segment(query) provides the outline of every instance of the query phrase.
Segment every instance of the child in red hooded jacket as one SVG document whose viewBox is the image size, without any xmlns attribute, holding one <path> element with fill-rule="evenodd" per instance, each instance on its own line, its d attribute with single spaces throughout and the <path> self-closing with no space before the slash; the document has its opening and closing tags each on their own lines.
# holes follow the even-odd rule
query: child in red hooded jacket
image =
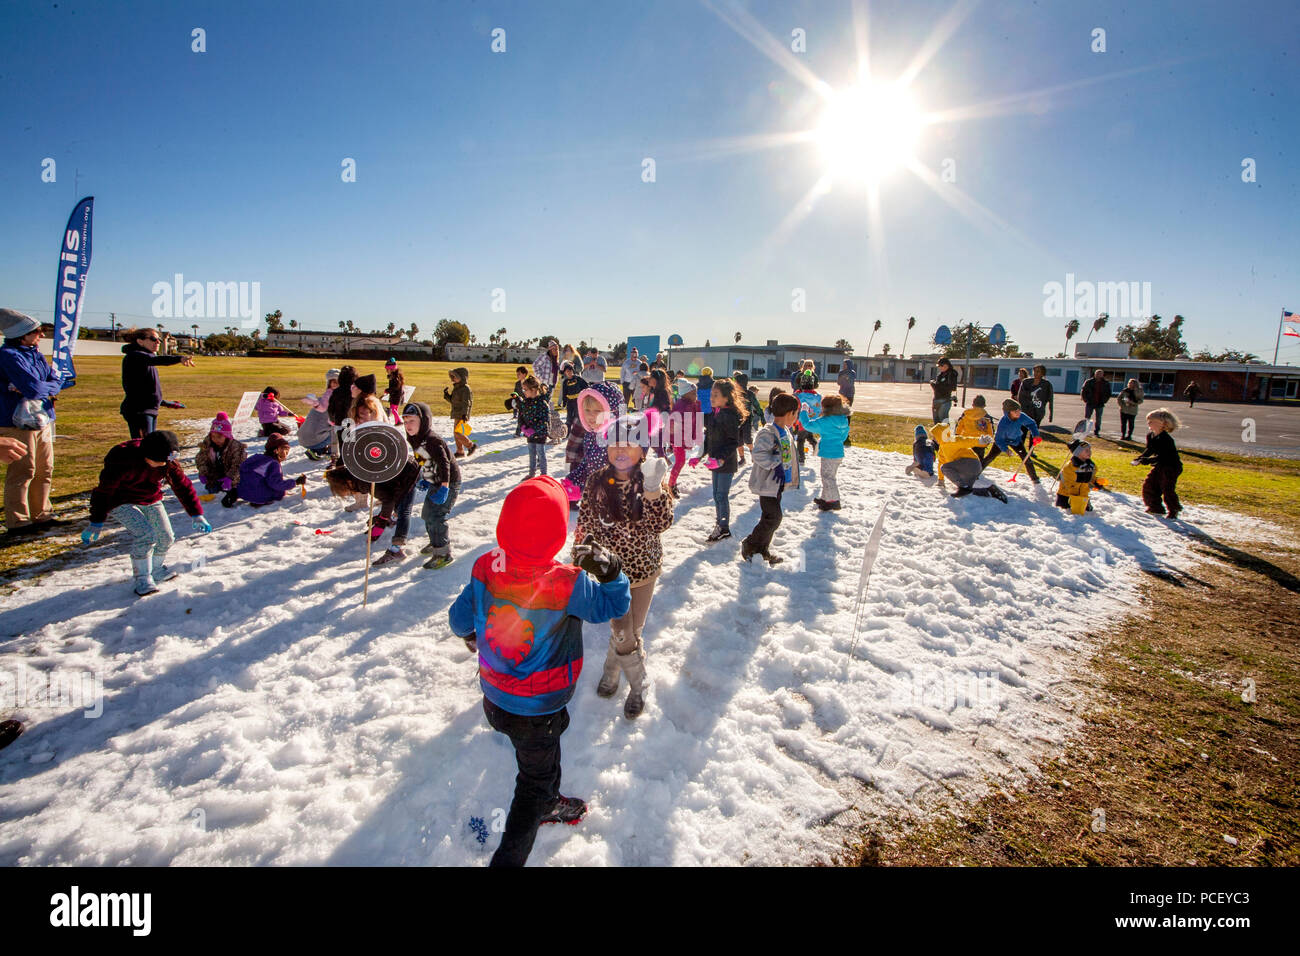
<svg viewBox="0 0 1300 956">
<path fill-rule="evenodd" d="M 583 650 L 581 622 L 600 623 L 624 616 L 630 607 L 629 581 L 618 557 L 588 539 L 573 550 L 580 566 L 561 564 L 554 559 L 567 539 L 569 500 L 562 486 L 553 477 L 541 476 L 523 481 L 507 495 L 495 530 L 500 547 L 477 558 L 469 582 L 448 611 L 451 629 L 477 652 L 484 710 L 491 727 L 509 737 L 515 749 L 519 773 L 502 840 L 490 863 L 494 866 L 524 866 L 541 823 L 578 823 L 588 809 L 581 799 L 561 796 L 560 737 L 569 724 L 567 705 L 581 670 Z"/>
</svg>

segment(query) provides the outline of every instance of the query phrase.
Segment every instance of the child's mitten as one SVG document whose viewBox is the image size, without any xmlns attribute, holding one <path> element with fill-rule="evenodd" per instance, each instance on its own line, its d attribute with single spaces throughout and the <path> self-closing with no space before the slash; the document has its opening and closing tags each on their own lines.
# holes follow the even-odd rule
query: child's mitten
<svg viewBox="0 0 1300 956">
<path fill-rule="evenodd" d="M 227 477 L 223 477 L 220 484 L 222 490 L 227 492 L 231 490 L 233 486 L 233 482 L 231 478 Z"/>
<path fill-rule="evenodd" d="M 709 457 L 705 462 L 705 467 L 711 470 L 715 470 L 720 467 L 721 467 L 722 463 L 713 457 Z"/>
<path fill-rule="evenodd" d="M 662 491 L 663 482 L 668 470 L 667 460 L 655 457 L 642 466 L 642 472 L 645 497 L 651 499 L 658 498 Z"/>
<path fill-rule="evenodd" d="M 695 456 L 688 460 L 688 465 L 693 468 L 697 466 L 701 460 L 699 456 Z"/>
<path fill-rule="evenodd" d="M 83 544 L 88 545 L 97 540 L 103 528 L 103 523 L 92 523 L 81 533 L 81 540 Z"/>
<path fill-rule="evenodd" d="M 194 516 L 192 524 L 194 531 L 202 534 L 206 534 L 212 531 L 212 527 L 206 518 L 202 515 Z"/>
<path fill-rule="evenodd" d="M 429 499 L 436 505 L 441 505 L 445 503 L 449 496 L 449 486 L 443 485 L 438 488 Z"/>
</svg>

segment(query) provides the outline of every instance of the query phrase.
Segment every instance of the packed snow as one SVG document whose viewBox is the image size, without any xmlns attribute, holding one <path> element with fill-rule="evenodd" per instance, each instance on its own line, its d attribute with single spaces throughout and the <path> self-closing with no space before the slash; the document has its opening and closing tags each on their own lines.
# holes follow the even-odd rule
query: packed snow
<svg viewBox="0 0 1300 956">
<path fill-rule="evenodd" d="M 839 474 L 844 510 L 817 512 L 816 457 L 809 455 L 802 489 L 789 493 L 773 549 L 787 558 L 779 567 L 739 562 L 739 540 L 758 519 L 744 466 L 732 488 L 733 539 L 705 546 L 714 518 L 707 472 L 686 470 L 645 635 L 651 684 L 646 712 L 634 722 L 621 716 L 626 685 L 609 701 L 593 692 L 609 636 L 607 625 L 585 625 L 587 658 L 563 741 L 563 792 L 587 798 L 592 809 L 581 826 L 542 828 L 529 864 L 578 865 L 801 863 L 830 858 L 856 820 L 907 818 L 1023 775 L 1067 737 L 1092 641 L 1133 606 L 1141 572 L 1190 564 L 1186 538 L 1122 495 L 1094 493 L 1094 513 L 1080 517 L 1053 507 L 1050 491 L 992 469 L 1011 501 L 950 496 L 904 473 L 903 456 L 852 447 Z M 180 865 L 311 864 L 485 865 L 498 841 L 517 773 L 509 741 L 485 724 L 474 658 L 448 628 L 447 609 L 468 578 L 474 558 L 492 548 L 500 502 L 527 471 L 527 451 L 506 415 L 476 420 L 480 451 L 463 465 L 464 483 L 451 522 L 454 564 L 426 571 L 414 551 L 425 541 L 417 500 L 407 561 L 371 570 L 368 607 L 362 607 L 365 514 L 347 514 L 319 480 L 267 509 L 205 507 L 215 531 L 198 537 L 170 491 L 165 498 L 179 539 L 170 559 L 186 573 L 143 599 L 133 595 L 120 530 L 115 525 L 73 565 L 21 583 L 0 599 L 0 715 L 32 722 L 25 734 L 0 755 L 0 864 Z M 855 614 L 864 547 L 883 506 L 883 537 L 860 615 Z M 285 474 L 320 474 L 295 445 Z M 562 448 L 550 448 L 551 473 L 563 474 Z M 248 423 L 238 436 L 258 447 Z"/>
</svg>

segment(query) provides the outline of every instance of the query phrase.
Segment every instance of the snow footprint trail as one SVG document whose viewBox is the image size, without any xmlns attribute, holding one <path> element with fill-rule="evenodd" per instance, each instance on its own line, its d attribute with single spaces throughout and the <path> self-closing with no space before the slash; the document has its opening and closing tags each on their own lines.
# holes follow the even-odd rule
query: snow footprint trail
<svg viewBox="0 0 1300 956">
<path fill-rule="evenodd" d="M 532 857 L 537 864 L 675 864 L 807 862 L 839 847 L 838 816 L 851 805 L 869 814 L 922 812 L 936 795 L 977 793 L 985 776 L 1027 772 L 1044 747 L 1059 745 L 1072 719 L 1062 691 L 1089 651 L 1075 636 L 1101 628 L 1132 600 L 1140 567 L 1185 562 L 1186 540 L 1117 496 L 1098 495 L 1096 514 L 1081 519 L 1060 511 L 1031 486 L 1005 485 L 1011 503 L 943 496 L 902 473 L 903 457 L 851 448 L 840 477 L 845 510 L 825 515 L 811 508 L 818 481 L 786 496 L 786 516 L 773 547 L 787 558 L 777 569 L 738 561 L 738 540 L 759 517 L 743 468 L 732 493 L 734 539 L 699 548 L 713 521 L 707 477 L 688 471 L 646 630 L 652 687 L 646 712 L 634 723 L 622 718 L 621 701 L 597 699 L 591 672 L 580 679 L 564 741 L 564 791 L 588 797 L 593 810 L 581 827 L 544 828 Z M 31 689 L 55 675 L 101 679 L 103 715 L 87 720 L 79 701 L 49 708 L 29 693 L 16 712 L 34 724 L 0 759 L 0 864 L 472 864 L 487 860 L 513 789 L 514 761 L 508 741 L 485 726 L 472 657 L 448 629 L 446 610 L 467 579 L 474 557 L 492 547 L 500 501 L 526 472 L 526 450 L 507 415 L 476 423 L 481 450 L 468 461 L 451 525 L 456 562 L 441 572 L 422 571 L 417 559 L 372 570 L 369 608 L 360 609 L 364 516 L 344 514 L 316 479 L 305 498 L 260 510 L 208 508 L 215 530 L 207 539 L 189 535 L 170 494 L 166 500 L 180 535 L 174 555 L 189 571 L 154 595 L 135 600 L 118 542 L 87 552 L 83 562 L 0 598 L 1 709 L 21 673 Z M 849 660 L 860 562 L 875 516 L 889 503 L 854 660 Z M 604 626 L 586 627 L 587 671 L 598 671 L 609 634 Z M 285 472 L 320 475 L 295 446 Z M 561 451 L 550 448 L 551 473 L 563 472 Z M 472 817 L 485 820 L 485 843 L 469 826 Z"/>
</svg>

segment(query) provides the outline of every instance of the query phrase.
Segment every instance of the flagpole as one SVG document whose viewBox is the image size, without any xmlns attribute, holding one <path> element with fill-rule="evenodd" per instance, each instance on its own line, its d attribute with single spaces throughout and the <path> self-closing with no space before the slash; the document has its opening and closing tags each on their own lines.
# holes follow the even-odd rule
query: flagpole
<svg viewBox="0 0 1300 956">
<path fill-rule="evenodd" d="M 1275 353 L 1273 365 L 1277 366 L 1278 353 L 1280 346 L 1280 338 L 1283 322 L 1283 317 L 1285 313 L 1285 308 L 1280 311 L 1279 326 L 1277 337 L 1275 344 Z"/>
</svg>

